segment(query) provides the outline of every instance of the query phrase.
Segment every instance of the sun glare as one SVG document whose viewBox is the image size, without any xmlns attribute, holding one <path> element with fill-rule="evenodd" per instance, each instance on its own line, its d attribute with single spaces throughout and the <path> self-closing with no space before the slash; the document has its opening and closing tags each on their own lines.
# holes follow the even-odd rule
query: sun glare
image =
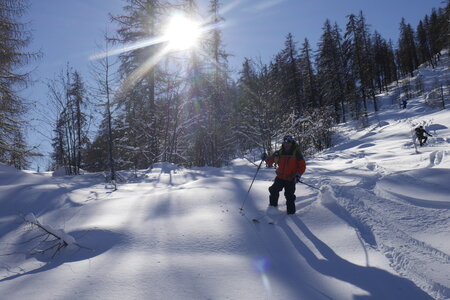
<svg viewBox="0 0 450 300">
<path fill-rule="evenodd" d="M 165 36 L 168 41 L 170 49 L 177 50 L 184 50 L 195 46 L 197 43 L 202 32 L 200 24 L 196 22 L 181 15 L 175 15 L 170 20 L 165 32 Z"/>
</svg>

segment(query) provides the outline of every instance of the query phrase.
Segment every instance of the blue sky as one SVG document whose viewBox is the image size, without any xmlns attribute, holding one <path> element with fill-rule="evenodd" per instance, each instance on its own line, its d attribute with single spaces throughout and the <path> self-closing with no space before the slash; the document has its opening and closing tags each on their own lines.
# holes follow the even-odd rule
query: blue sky
<svg viewBox="0 0 450 300">
<path fill-rule="evenodd" d="M 268 60 L 282 48 L 287 34 L 291 32 L 300 47 L 305 37 L 309 39 L 314 50 L 322 32 L 323 24 L 327 18 L 336 23 L 344 30 L 347 21 L 346 16 L 350 14 L 358 14 L 362 10 L 372 30 L 376 30 L 387 39 L 391 38 L 396 43 L 398 38 L 399 26 L 402 17 L 415 28 L 419 21 L 426 14 L 430 14 L 432 7 L 442 7 L 441 0 L 316 0 L 312 1 L 306 0 L 289 0 L 255 1 L 247 0 L 234 10 L 229 12 L 225 16 L 230 26 L 224 30 L 225 42 L 229 51 L 236 54 L 236 58 L 231 61 L 233 65 L 242 62 L 244 56 L 249 57 L 261 56 L 264 61 Z M 265 9 L 257 10 L 257 4 L 262 2 L 273 3 L 274 5 Z"/>
<path fill-rule="evenodd" d="M 229 57 L 229 65 L 235 72 L 239 70 L 244 57 L 259 59 L 266 63 L 282 48 L 287 34 L 292 33 L 300 48 L 305 37 L 309 39 L 314 50 L 322 32 L 322 26 L 327 18 L 338 23 L 341 29 L 345 28 L 346 16 L 352 13 L 357 14 L 362 10 L 371 29 L 380 32 L 383 37 L 397 42 L 400 22 L 402 17 L 415 28 L 419 20 L 431 12 L 432 7 L 444 7 L 442 0 L 317 0 L 313 1 L 299 0 L 230 0 L 221 2 L 226 25 L 222 28 L 225 50 L 234 56 Z M 29 67 L 34 68 L 33 76 L 36 81 L 34 85 L 23 92 L 24 96 L 39 105 L 46 103 L 47 93 L 45 82 L 55 76 L 68 63 L 82 74 L 86 81 L 89 77 L 88 68 L 90 55 L 98 52 L 97 44 L 102 42 L 103 33 L 107 27 L 111 32 L 115 26 L 110 24 L 108 14 L 119 14 L 125 1 L 119 0 L 32 0 L 30 10 L 25 17 L 33 34 L 33 40 L 30 50 L 41 50 L 44 57 Z M 31 145 L 41 144 L 39 149 L 44 152 L 50 151 L 48 144 L 40 133 L 30 129 L 29 138 Z M 44 125 L 35 120 L 31 128 L 41 128 L 41 132 L 46 130 Z M 200 6 L 204 6 L 210 1 L 202 0 Z M 39 117 L 31 111 L 31 119 Z M 37 162 L 43 167 L 42 162 Z"/>
</svg>

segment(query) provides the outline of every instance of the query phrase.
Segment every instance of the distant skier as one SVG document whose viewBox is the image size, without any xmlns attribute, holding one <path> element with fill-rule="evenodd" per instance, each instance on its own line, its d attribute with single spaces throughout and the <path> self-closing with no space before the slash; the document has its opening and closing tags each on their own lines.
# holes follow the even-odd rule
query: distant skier
<svg viewBox="0 0 450 300">
<path fill-rule="evenodd" d="M 425 134 L 431 137 L 432 135 L 427 132 L 423 127 L 424 126 L 420 126 L 416 128 L 415 127 L 415 132 L 417 137 L 419 141 L 419 145 L 422 146 L 426 143 L 428 137 L 423 134 Z"/>
<path fill-rule="evenodd" d="M 407 104 L 407 100 L 405 99 L 402 100 L 402 105 L 403 109 L 406 109 Z"/>
<path fill-rule="evenodd" d="M 295 214 L 296 210 L 295 203 L 296 196 L 295 195 L 296 183 L 300 181 L 302 175 L 305 171 L 306 167 L 306 163 L 297 143 L 292 136 L 287 135 L 283 139 L 281 150 L 275 151 L 269 158 L 266 153 L 261 154 L 261 159 L 265 161 L 268 165 L 277 164 L 276 175 L 273 184 L 269 188 L 270 195 L 269 198 L 269 206 L 277 207 L 278 205 L 279 194 L 284 187 L 284 193 L 286 200 L 287 210 L 287 214 Z"/>
</svg>

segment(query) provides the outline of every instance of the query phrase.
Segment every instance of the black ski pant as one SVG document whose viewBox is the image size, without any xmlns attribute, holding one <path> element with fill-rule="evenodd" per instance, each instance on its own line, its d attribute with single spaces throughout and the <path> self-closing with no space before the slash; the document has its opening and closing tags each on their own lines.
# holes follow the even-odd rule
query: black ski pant
<svg viewBox="0 0 450 300">
<path fill-rule="evenodd" d="M 278 206 L 279 193 L 284 189 L 284 195 L 286 199 L 287 213 L 290 214 L 295 214 L 296 211 L 295 202 L 296 197 L 295 194 L 296 185 L 294 180 L 290 181 L 283 180 L 277 177 L 276 177 L 272 186 L 269 187 L 270 196 L 269 197 L 269 204 L 272 206 Z"/>
<path fill-rule="evenodd" d="M 420 146 L 421 146 L 426 143 L 427 139 L 427 137 L 422 135 L 423 136 L 418 136 L 418 138 Z"/>
</svg>

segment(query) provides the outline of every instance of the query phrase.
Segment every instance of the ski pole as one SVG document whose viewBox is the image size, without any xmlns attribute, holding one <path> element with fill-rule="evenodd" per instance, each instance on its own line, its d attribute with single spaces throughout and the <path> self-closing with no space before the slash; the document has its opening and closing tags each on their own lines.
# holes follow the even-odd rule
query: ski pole
<svg viewBox="0 0 450 300">
<path fill-rule="evenodd" d="M 259 164 L 252 181 L 248 190 L 245 198 L 240 208 L 241 212 L 242 211 L 245 203 L 248 197 L 252 186 L 254 182 L 258 172 L 263 162 L 263 160 L 261 160 L 260 164 Z"/>
<path fill-rule="evenodd" d="M 318 188 L 312 185 L 306 183 L 302 181 L 298 181 L 298 182 L 308 186 L 315 189 L 320 190 L 320 188 Z"/>
</svg>

